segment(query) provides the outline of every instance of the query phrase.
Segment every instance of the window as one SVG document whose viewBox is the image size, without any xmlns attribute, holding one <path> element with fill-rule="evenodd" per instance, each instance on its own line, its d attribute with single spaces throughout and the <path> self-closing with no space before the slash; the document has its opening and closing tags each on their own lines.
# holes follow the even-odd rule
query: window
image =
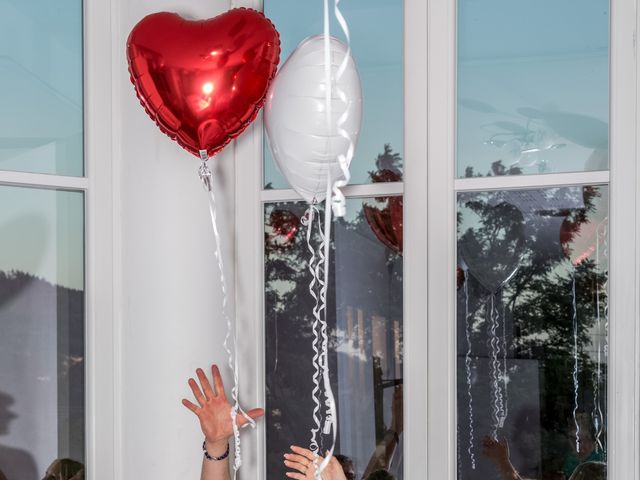
<svg viewBox="0 0 640 480">
<path fill-rule="evenodd" d="M 402 199 L 398 197 L 353 199 L 348 202 L 349 216 L 335 222 L 331 270 L 335 272 L 332 276 L 328 322 L 332 336 L 330 359 L 332 378 L 339 416 L 337 453 L 358 478 L 365 478 L 377 470 L 388 469 L 398 478 L 403 478 L 401 437 L 403 432 L 402 398 L 403 394 L 402 229 Z M 298 223 L 307 206 L 303 203 L 279 203 L 265 205 L 265 280 L 267 447 L 268 474 L 270 478 L 281 478 L 286 474 L 281 455 L 292 443 L 307 446 L 313 422 L 310 413 L 313 367 L 310 360 L 313 356 L 311 345 L 313 300 L 309 293 L 306 232 Z"/>
<path fill-rule="evenodd" d="M 428 478 L 499 479 L 516 471 L 524 478 L 617 478 L 636 476 L 637 433 L 621 415 L 639 411 L 635 392 L 627 384 L 636 382 L 637 370 L 622 366 L 637 353 L 637 308 L 630 298 L 637 297 L 636 272 L 626 264 L 636 253 L 635 239 L 637 172 L 635 161 L 635 67 L 623 59 L 632 52 L 635 16 L 619 2 L 536 2 L 432 2 L 429 20 L 428 230 L 429 392 Z M 414 217 L 408 210 L 404 219 L 408 230 Z"/>
<path fill-rule="evenodd" d="M 608 170 L 609 157 L 609 0 L 592 0 L 586 3 L 543 1 L 533 3 L 496 0 L 480 3 L 470 0 L 458 0 L 457 137 L 457 177 L 591 171 Z"/>
<path fill-rule="evenodd" d="M 0 15 L 6 21 L 1 33 L 0 74 L 0 121 L 3 133 L 0 149 L 0 336 L 0 478 L 34 480 L 44 478 L 46 473 L 61 469 L 74 473 L 84 469 L 85 459 L 85 190 L 83 140 L 83 71 L 82 2 L 78 0 L 21 2 L 1 0 Z"/>
<path fill-rule="evenodd" d="M 551 478 L 555 475 L 568 478 L 579 468 L 603 469 L 607 459 L 608 255 L 608 188 L 604 186 L 576 186 L 571 187 L 489 192 L 464 192 L 458 194 L 457 401 L 459 465 L 458 478 L 498 478 L 509 448 L 511 466 L 524 478 Z"/>
<path fill-rule="evenodd" d="M 5 140 L 0 151 L 0 169 L 8 170 L 69 176 L 82 176 L 84 171 L 83 152 L 83 137 L 82 2 L 78 0 L 65 0 L 55 3 L 42 0 L 24 2 L 9 0 L 1 0 L 0 13 L 5 21 L 0 37 L 0 76 L 2 83 L 0 102 L 2 106 L 1 126 Z"/>
<path fill-rule="evenodd" d="M 402 1 L 359 0 L 340 5 L 351 29 L 353 54 L 359 69 L 367 105 L 356 155 L 351 165 L 352 185 L 344 190 L 348 198 L 347 217 L 334 221 L 328 319 L 333 340 L 330 346 L 331 372 L 339 419 L 336 452 L 346 468 L 362 479 L 379 470 L 391 471 L 398 479 L 406 478 L 404 473 L 403 378 L 403 215 L 402 180 L 404 169 L 404 67 L 403 55 L 404 6 Z M 282 478 L 285 472 L 282 455 L 292 443 L 309 444 L 313 407 L 312 399 L 311 298 L 308 288 L 305 230 L 299 223 L 306 209 L 305 202 L 299 202 L 277 170 L 265 144 L 261 200 L 264 206 L 259 221 L 263 224 L 264 252 L 264 371 L 266 386 L 266 478 Z M 264 2 L 265 14 L 275 22 L 281 32 L 283 61 L 304 38 L 322 31 L 322 5 L 280 0 Z M 331 34 L 341 37 L 340 28 L 335 23 Z"/>
<path fill-rule="evenodd" d="M 458 187 L 457 226 L 458 290 L 457 311 L 457 442 L 459 479 L 497 479 L 508 470 L 527 478 L 568 478 L 577 471 L 606 475 L 607 445 L 608 272 L 608 186 L 584 185 L 561 188 L 520 189 L 516 178 L 511 190 L 492 191 L 496 187 L 488 178 L 481 191 L 466 191 L 462 182 Z M 465 178 L 581 171 L 609 171 L 609 1 L 592 1 L 575 9 L 575 5 L 545 2 L 534 5 L 497 1 L 481 5 L 469 0 L 458 0 L 457 176 Z M 542 28 L 546 33 L 533 43 L 533 32 Z M 580 15 L 581 22 L 570 21 Z"/>
</svg>

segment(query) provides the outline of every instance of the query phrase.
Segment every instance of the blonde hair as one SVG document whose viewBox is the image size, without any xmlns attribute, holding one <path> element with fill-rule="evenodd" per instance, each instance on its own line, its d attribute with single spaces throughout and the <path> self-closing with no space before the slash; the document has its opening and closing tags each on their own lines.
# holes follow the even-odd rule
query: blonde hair
<svg viewBox="0 0 640 480">
<path fill-rule="evenodd" d="M 43 480 L 85 480 L 84 466 L 79 462 L 69 459 L 58 459 L 53 462 L 46 471 L 45 476 Z"/>
</svg>

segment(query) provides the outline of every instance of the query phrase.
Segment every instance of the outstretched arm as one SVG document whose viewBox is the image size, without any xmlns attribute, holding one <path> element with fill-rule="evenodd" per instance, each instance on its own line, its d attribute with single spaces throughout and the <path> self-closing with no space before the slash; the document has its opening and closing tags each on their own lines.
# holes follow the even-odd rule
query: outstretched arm
<svg viewBox="0 0 640 480">
<path fill-rule="evenodd" d="M 228 454 L 229 440 L 233 433 L 233 428 L 230 414 L 232 408 L 226 396 L 222 379 L 218 367 L 214 365 L 212 366 L 213 388 L 202 368 L 196 371 L 199 383 L 191 377 L 188 382 L 190 387 L 197 402 L 197 405 L 186 399 L 182 400 L 183 405 L 193 412 L 198 417 L 205 439 L 204 445 L 208 454 L 212 459 L 203 458 L 201 480 L 229 480 L 229 459 Z M 264 414 L 263 409 L 253 409 L 246 413 L 255 420 Z M 248 421 L 240 414 L 236 419 L 240 427 Z"/>
</svg>

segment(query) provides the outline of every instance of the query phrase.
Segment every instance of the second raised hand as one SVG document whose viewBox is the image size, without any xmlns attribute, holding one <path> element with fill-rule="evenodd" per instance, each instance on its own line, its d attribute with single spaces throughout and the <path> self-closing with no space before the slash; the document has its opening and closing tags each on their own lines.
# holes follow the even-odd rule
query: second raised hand
<svg viewBox="0 0 640 480">
<path fill-rule="evenodd" d="M 197 405 L 187 399 L 183 399 L 182 403 L 197 416 L 208 447 L 211 447 L 213 451 L 224 450 L 229 439 L 233 434 L 233 427 L 230 413 L 232 408 L 226 396 L 224 386 L 220 372 L 216 365 L 212 365 L 213 387 L 202 368 L 197 369 L 196 373 L 199 383 L 193 378 L 189 379 L 188 383 L 195 398 Z M 256 419 L 264 415 L 264 409 L 257 408 L 246 412 L 250 418 Z M 238 426 L 242 426 L 249 421 L 243 416 L 239 415 L 237 419 Z"/>
<path fill-rule="evenodd" d="M 297 480 L 315 480 L 316 467 L 322 462 L 323 457 L 314 455 L 314 453 L 307 449 L 295 446 L 291 446 L 291 453 L 284 453 L 284 463 L 287 468 L 293 470 L 286 473 L 287 477 Z M 334 456 L 327 465 L 321 476 L 321 480 L 347 480 L 342 467 Z"/>
</svg>

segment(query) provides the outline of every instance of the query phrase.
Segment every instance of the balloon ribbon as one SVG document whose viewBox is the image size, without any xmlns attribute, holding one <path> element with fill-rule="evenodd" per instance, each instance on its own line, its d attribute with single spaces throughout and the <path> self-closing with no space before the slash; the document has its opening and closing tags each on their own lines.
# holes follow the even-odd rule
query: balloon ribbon
<svg viewBox="0 0 640 480">
<path fill-rule="evenodd" d="M 351 177 L 349 167 L 355 152 L 355 143 L 349 133 L 344 127 L 349 117 L 349 101 L 347 95 L 340 87 L 339 81 L 345 73 L 351 58 L 351 42 L 348 24 L 339 7 L 340 0 L 334 0 L 334 14 L 344 34 L 347 45 L 347 51 L 336 73 L 335 81 L 337 98 L 345 105 L 344 113 L 337 119 L 337 133 L 346 140 L 348 145 L 346 154 L 339 154 L 337 158 L 341 169 L 343 178 L 336 180 L 333 185 L 332 209 L 335 217 L 343 217 L 346 213 L 346 200 L 341 188 L 347 185 Z M 331 86 L 331 58 L 327 52 L 330 52 L 329 35 L 328 0 L 325 0 L 325 73 L 329 87 L 326 91 L 327 97 L 327 115 L 330 126 L 332 121 L 330 105 L 332 99 Z"/>
<path fill-rule="evenodd" d="M 324 230 L 320 235 L 321 240 L 317 256 L 311 244 L 311 235 L 314 218 L 319 212 L 313 203 L 308 211 L 307 222 L 307 245 L 311 255 L 309 266 L 312 276 L 309 288 L 311 294 L 316 302 L 314 309 L 314 338 L 313 342 L 314 356 L 313 396 L 314 406 L 313 418 L 315 425 L 312 429 L 310 448 L 316 455 L 314 462 L 316 480 L 320 480 L 322 471 L 326 468 L 333 455 L 337 438 L 337 412 L 329 374 L 327 307 L 327 293 L 329 281 L 329 268 L 331 229 L 331 210 L 338 218 L 346 214 L 346 200 L 340 188 L 346 185 L 350 178 L 349 165 L 354 155 L 355 145 L 349 133 L 343 128 L 348 119 L 348 107 L 338 119 L 337 124 L 338 134 L 349 142 L 346 154 L 339 154 L 338 159 L 343 177 L 332 184 L 330 174 L 327 175 L 327 185 Z M 329 139 L 333 130 L 332 104 L 333 100 L 333 87 L 329 6 L 329 0 L 324 0 L 324 50 L 325 92 L 325 108 L 328 130 Z M 350 35 L 347 23 L 339 8 L 339 0 L 334 0 L 334 13 L 345 35 L 347 42 L 347 51 L 337 71 L 335 79 L 337 97 L 347 108 L 349 103 L 347 95 L 339 86 L 339 81 L 345 72 L 351 57 Z M 320 410 L 320 375 L 325 397 L 325 416 L 321 435 L 332 435 L 332 443 L 323 460 L 318 464 L 319 451 L 318 438 L 321 424 L 319 416 Z M 320 289 L 319 296 L 316 292 L 316 286 Z M 331 209 L 328 207 L 331 198 Z"/>
<path fill-rule="evenodd" d="M 312 349 L 314 353 L 313 358 L 313 369 L 314 367 L 312 398 L 314 406 L 313 411 L 313 421 L 314 425 L 311 429 L 310 449 L 315 455 L 315 476 L 319 480 L 321 472 L 325 469 L 333 454 L 337 437 L 337 418 L 335 401 L 330 380 L 328 355 L 329 345 L 327 314 L 327 293 L 329 281 L 329 268 L 328 263 L 330 252 L 331 224 L 331 209 L 325 209 L 324 226 L 320 218 L 320 212 L 315 200 L 309 207 L 302 219 L 302 223 L 307 229 L 306 234 L 307 248 L 309 252 L 308 268 L 311 275 L 311 280 L 309 284 L 309 292 L 314 300 L 312 329 L 313 333 Z M 332 445 L 327 452 L 322 452 L 321 448 L 323 435 L 332 435 Z M 313 233 L 316 228 L 320 240 L 317 246 L 313 246 Z M 327 453 L 322 462 L 318 462 L 319 455 Z M 324 402 L 321 401 L 324 393 Z"/>
<path fill-rule="evenodd" d="M 215 244 L 215 255 L 220 275 L 220 280 L 222 295 L 222 315 L 226 322 L 227 330 L 223 345 L 228 357 L 228 365 L 233 374 L 233 380 L 232 397 L 233 405 L 230 412 L 232 422 L 234 438 L 234 462 L 233 467 L 235 480 L 238 470 L 242 464 L 240 434 L 237 422 L 238 412 L 248 421 L 244 426 L 249 425 L 255 429 L 255 421 L 239 406 L 239 382 L 237 364 L 237 344 L 235 322 L 233 324 L 227 311 L 228 293 L 224 266 L 221 248 L 221 239 L 217 223 L 217 215 L 216 202 L 212 182 L 212 173 L 207 163 L 208 155 L 206 150 L 201 150 L 200 155 L 202 162 L 199 168 L 198 173 L 208 197 L 210 215 Z"/>
</svg>

